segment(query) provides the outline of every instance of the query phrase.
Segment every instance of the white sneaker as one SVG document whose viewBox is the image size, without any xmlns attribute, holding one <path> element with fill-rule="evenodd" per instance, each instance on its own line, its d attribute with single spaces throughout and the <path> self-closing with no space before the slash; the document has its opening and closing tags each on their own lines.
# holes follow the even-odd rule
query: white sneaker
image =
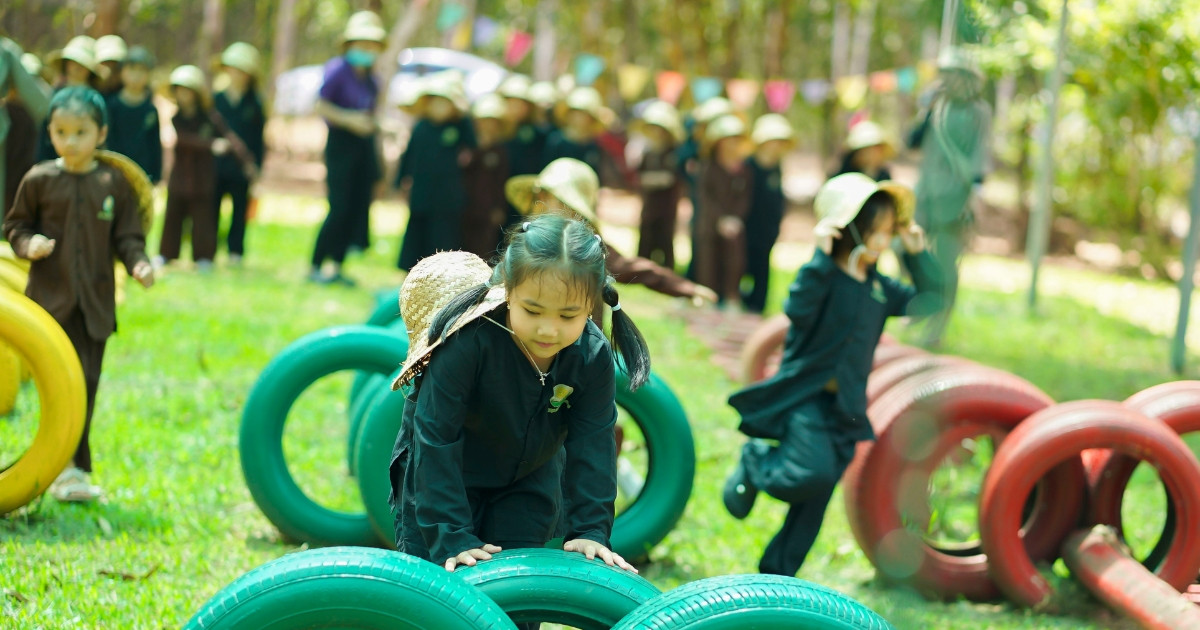
<svg viewBox="0 0 1200 630">
<path fill-rule="evenodd" d="M 77 467 L 69 467 L 61 473 L 51 485 L 49 489 L 52 496 L 60 502 L 88 502 L 98 499 L 103 493 L 101 488 L 90 483 L 90 475 Z"/>
</svg>

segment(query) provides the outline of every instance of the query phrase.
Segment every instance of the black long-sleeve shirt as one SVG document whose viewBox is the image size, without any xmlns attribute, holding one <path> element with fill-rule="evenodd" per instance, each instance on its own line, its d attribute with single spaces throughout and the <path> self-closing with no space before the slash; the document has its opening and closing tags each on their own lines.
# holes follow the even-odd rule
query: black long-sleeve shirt
<svg viewBox="0 0 1200 630">
<path fill-rule="evenodd" d="M 253 160 L 255 167 L 261 169 L 265 154 L 264 134 L 266 118 L 263 106 L 254 91 L 249 91 L 234 105 L 226 91 L 215 93 L 213 101 L 215 110 L 219 113 L 230 131 L 242 140 Z M 246 179 L 243 158 L 231 153 L 216 157 L 216 167 L 218 177 L 235 180 Z"/>
<path fill-rule="evenodd" d="M 109 131 L 106 143 L 108 149 L 129 157 L 144 170 L 152 182 L 156 183 L 160 181 L 162 176 L 162 147 L 159 116 L 152 97 L 148 94 L 144 100 L 136 104 L 128 104 L 118 92 L 107 98 Z"/>
<path fill-rule="evenodd" d="M 870 373 L 875 349 L 888 317 L 908 315 L 927 315 L 939 309 L 941 301 L 937 283 L 937 264 L 927 252 L 905 256 L 906 267 L 913 272 L 915 288 L 883 275 L 871 268 L 862 282 L 842 271 L 830 256 L 818 248 L 811 261 L 801 267 L 790 289 L 784 309 L 791 322 L 779 371 L 772 378 L 739 391 L 730 397 L 729 402 L 742 416 L 741 430 L 753 437 L 777 438 L 790 413 L 804 401 L 821 392 L 832 379 L 837 383 L 837 407 L 851 420 L 852 426 L 843 427 L 858 440 L 869 440 L 875 437 L 866 414 L 866 381 Z"/>
<path fill-rule="evenodd" d="M 409 456 L 405 475 L 414 475 L 416 523 L 424 546 L 436 562 L 494 541 L 481 540 L 473 524 L 485 506 L 471 504 L 479 490 L 497 490 L 520 485 L 522 492 L 538 496 L 529 506 L 559 505 L 562 496 L 567 539 L 585 538 L 608 546 L 614 517 L 616 446 L 612 436 L 616 419 L 614 358 L 604 334 L 590 321 L 578 341 L 558 353 L 543 386 L 530 362 L 507 330 L 482 317 L 455 333 L 437 348 L 405 410 L 411 417 L 411 431 L 401 430 L 393 457 Z M 488 519 L 505 519 L 537 531 L 552 530 L 559 514 L 543 514 L 532 508 L 519 514 L 491 514 Z M 561 467 L 561 474 L 538 474 L 545 466 Z M 498 322 L 504 322 L 503 306 L 488 316 Z M 565 465 L 557 458 L 565 450 Z"/>
</svg>

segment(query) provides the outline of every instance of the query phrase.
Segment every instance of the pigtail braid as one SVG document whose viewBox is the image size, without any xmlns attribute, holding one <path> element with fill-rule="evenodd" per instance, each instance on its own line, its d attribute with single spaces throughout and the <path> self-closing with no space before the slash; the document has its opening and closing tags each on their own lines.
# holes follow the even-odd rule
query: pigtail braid
<svg viewBox="0 0 1200 630">
<path fill-rule="evenodd" d="M 632 320 L 622 308 L 613 277 L 607 276 L 602 291 L 603 300 L 611 308 L 612 326 L 610 341 L 616 353 L 620 356 L 622 364 L 629 378 L 630 391 L 635 391 L 648 380 L 650 372 L 650 358 L 646 341 Z"/>
</svg>

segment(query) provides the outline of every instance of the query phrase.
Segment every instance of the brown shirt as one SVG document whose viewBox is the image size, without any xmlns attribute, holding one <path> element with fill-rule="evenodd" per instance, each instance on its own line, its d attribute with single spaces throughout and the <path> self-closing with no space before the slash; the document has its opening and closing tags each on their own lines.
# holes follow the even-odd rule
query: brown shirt
<svg viewBox="0 0 1200 630">
<path fill-rule="evenodd" d="M 499 144 L 491 147 L 471 149 L 468 163 L 462 170 L 463 185 L 466 190 L 467 202 L 461 218 L 462 232 L 462 249 L 475 253 L 486 260 L 493 256 L 501 239 L 502 229 L 508 217 L 508 209 L 505 193 L 505 184 L 510 175 L 509 153 L 505 144 Z"/>
<path fill-rule="evenodd" d="M 30 237 L 38 233 L 56 241 L 53 253 L 31 265 L 26 293 L 62 324 L 77 310 L 83 313 L 89 335 L 96 340 L 104 340 L 116 329 L 113 258 L 121 259 L 130 274 L 138 262 L 147 261 L 144 238 L 133 191 L 119 171 L 101 162 L 92 172 L 80 174 L 66 172 L 54 160 L 35 165 L 20 184 L 13 206 L 3 222 L 3 232 L 18 256 L 28 258 L 27 248 Z"/>
<path fill-rule="evenodd" d="M 192 198 L 200 198 L 211 197 L 215 190 L 215 158 L 212 151 L 213 140 L 218 137 L 220 133 L 216 124 L 208 112 L 200 110 L 193 116 L 185 116 L 180 112 L 171 119 L 177 135 L 177 140 L 174 151 L 174 160 L 168 182 L 168 191 L 170 195 Z"/>
<path fill-rule="evenodd" d="M 739 257 L 744 248 L 745 229 L 736 240 L 723 238 L 718 231 L 718 222 L 725 217 L 735 217 L 744 221 L 749 213 L 752 178 L 750 170 L 743 165 L 738 171 L 730 172 L 712 160 L 705 160 L 701 164 L 695 231 L 697 241 L 693 243 L 694 268 L 697 282 L 715 288 L 721 293 L 726 274 L 722 271 L 724 264 Z"/>
</svg>

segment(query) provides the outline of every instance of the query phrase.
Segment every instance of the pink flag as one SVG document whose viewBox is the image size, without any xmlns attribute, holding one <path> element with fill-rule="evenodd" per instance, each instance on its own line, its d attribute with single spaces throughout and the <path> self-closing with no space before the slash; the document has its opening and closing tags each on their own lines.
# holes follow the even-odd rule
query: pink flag
<svg viewBox="0 0 1200 630">
<path fill-rule="evenodd" d="M 687 85 L 687 81 L 683 74 L 673 71 L 661 71 L 656 77 L 656 85 L 658 98 L 673 105 L 677 104 Z"/>
<path fill-rule="evenodd" d="M 769 80 L 764 85 L 764 94 L 768 107 L 772 112 L 779 113 L 785 112 L 792 104 L 796 91 L 796 86 L 795 82 L 788 80 Z"/>
<path fill-rule="evenodd" d="M 760 88 L 759 82 L 751 79 L 730 79 L 726 84 L 726 93 L 736 109 L 741 110 L 747 110 L 751 108 L 757 99 Z"/>
<path fill-rule="evenodd" d="M 505 54 L 505 62 L 509 67 L 513 67 L 521 63 L 532 47 L 534 39 L 531 34 L 518 30 L 514 30 L 510 35 Z"/>
</svg>

